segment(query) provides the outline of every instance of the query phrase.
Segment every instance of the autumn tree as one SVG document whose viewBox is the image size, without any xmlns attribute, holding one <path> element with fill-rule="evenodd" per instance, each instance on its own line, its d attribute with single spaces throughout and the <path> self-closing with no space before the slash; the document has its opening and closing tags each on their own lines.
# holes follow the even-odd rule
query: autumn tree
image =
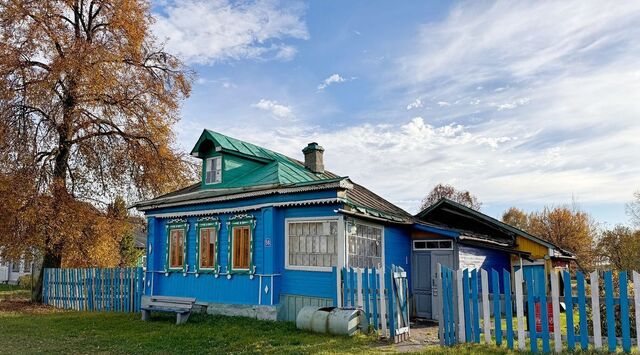
<svg viewBox="0 0 640 355">
<path fill-rule="evenodd" d="M 525 231 L 529 228 L 529 217 L 526 212 L 522 210 L 515 207 L 511 207 L 503 213 L 502 217 L 502 221 L 510 225 Z"/>
<path fill-rule="evenodd" d="M 513 207 L 509 209 L 503 214 L 502 219 L 505 223 L 511 224 L 531 234 L 546 240 L 561 248 L 572 252 L 576 254 L 577 260 L 581 267 L 589 270 L 593 265 L 595 254 L 595 242 L 597 235 L 597 225 L 590 215 L 574 206 L 559 206 L 557 207 L 545 207 L 540 211 L 536 211 L 526 214 L 523 211 Z"/>
<path fill-rule="evenodd" d="M 0 0 L 0 194 L 0 242 L 6 255 L 17 256 L 29 247 L 37 247 L 43 257 L 44 267 L 87 264 L 112 266 L 118 263 L 117 251 L 123 223 L 106 212 L 105 204 L 119 194 L 133 198 L 148 196 L 179 187 L 192 178 L 192 165 L 175 148 L 172 127 L 178 119 L 179 104 L 190 92 L 190 73 L 177 58 L 167 53 L 152 35 L 149 28 L 152 21 L 148 2 L 143 0 Z"/>
<path fill-rule="evenodd" d="M 601 236 L 598 241 L 596 250 L 601 261 L 608 264 L 616 270 L 624 271 L 625 270 L 640 270 L 640 230 L 633 230 L 626 226 L 618 225 L 611 229 L 603 231 Z"/>
<path fill-rule="evenodd" d="M 422 210 L 436 203 L 442 198 L 446 198 L 459 203 L 476 210 L 480 210 L 482 203 L 477 198 L 468 191 L 457 190 L 453 185 L 438 183 L 421 202 L 421 210 Z"/>
</svg>

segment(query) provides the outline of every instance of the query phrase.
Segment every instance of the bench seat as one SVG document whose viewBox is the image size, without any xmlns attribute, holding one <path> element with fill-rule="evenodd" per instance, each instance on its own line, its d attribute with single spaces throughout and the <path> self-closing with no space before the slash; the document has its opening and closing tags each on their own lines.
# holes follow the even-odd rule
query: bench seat
<svg viewBox="0 0 640 355">
<path fill-rule="evenodd" d="M 176 324 L 182 324 L 187 321 L 191 313 L 194 304 L 196 300 L 195 298 L 172 297 L 166 296 L 143 296 L 141 304 L 142 320 L 145 321 L 149 320 L 151 311 L 160 312 L 176 313 Z"/>
</svg>

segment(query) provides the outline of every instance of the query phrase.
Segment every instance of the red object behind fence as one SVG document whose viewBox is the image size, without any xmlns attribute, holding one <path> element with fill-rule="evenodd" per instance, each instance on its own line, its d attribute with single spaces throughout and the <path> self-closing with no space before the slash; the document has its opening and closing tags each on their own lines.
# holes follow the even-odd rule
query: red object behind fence
<svg viewBox="0 0 640 355">
<path fill-rule="evenodd" d="M 535 314 L 536 328 L 536 332 L 541 332 L 542 330 L 541 310 L 541 306 L 540 303 L 536 302 L 535 305 Z M 549 333 L 554 331 L 553 320 L 553 310 L 552 305 L 551 303 L 547 303 L 547 316 Z"/>
</svg>

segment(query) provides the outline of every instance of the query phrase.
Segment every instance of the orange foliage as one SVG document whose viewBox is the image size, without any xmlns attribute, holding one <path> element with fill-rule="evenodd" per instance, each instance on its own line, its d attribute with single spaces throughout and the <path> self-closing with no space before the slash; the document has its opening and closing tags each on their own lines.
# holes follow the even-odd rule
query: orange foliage
<svg viewBox="0 0 640 355">
<path fill-rule="evenodd" d="M 0 232 L 0 246 L 5 254 L 16 255 L 33 246 L 41 251 L 46 266 L 113 266 L 118 264 L 118 241 L 129 226 L 127 222 L 109 214 L 104 206 L 120 194 L 130 199 L 147 197 L 184 186 L 195 178 L 195 168 L 189 157 L 177 151 L 172 127 L 178 119 L 180 101 L 190 94 L 191 74 L 177 58 L 165 52 L 148 30 L 152 21 L 148 2 L 143 0 L 20 0 L 0 1 Z"/>
</svg>

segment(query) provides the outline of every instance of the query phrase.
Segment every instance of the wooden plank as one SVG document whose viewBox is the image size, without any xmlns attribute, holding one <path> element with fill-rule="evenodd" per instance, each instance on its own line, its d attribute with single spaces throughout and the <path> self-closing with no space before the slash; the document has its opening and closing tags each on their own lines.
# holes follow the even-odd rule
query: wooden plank
<svg viewBox="0 0 640 355">
<path fill-rule="evenodd" d="M 634 302 L 635 304 L 635 313 L 636 335 L 636 339 L 637 343 L 638 351 L 640 351 L 640 274 L 634 270 L 632 274 L 633 276 Z"/>
<path fill-rule="evenodd" d="M 380 283 L 379 288 L 380 302 L 380 306 L 379 310 L 380 312 L 381 324 L 382 332 L 383 336 L 387 336 L 387 312 L 385 298 L 385 280 L 384 275 L 385 271 L 382 267 L 379 270 L 379 277 Z"/>
<path fill-rule="evenodd" d="M 341 268 L 333 267 L 334 272 L 336 276 L 336 307 L 343 307 L 343 306 L 342 299 L 343 301 L 342 292 L 342 270 Z"/>
<path fill-rule="evenodd" d="M 619 273 L 619 284 L 620 314 L 622 333 L 622 343 L 623 351 L 627 353 L 631 352 L 630 325 L 629 309 L 628 296 L 628 279 L 626 270 Z"/>
<path fill-rule="evenodd" d="M 364 310 L 367 329 L 371 322 L 370 305 L 369 280 L 370 279 L 369 272 L 369 268 L 365 268 L 362 277 L 363 292 L 364 306 Z"/>
<path fill-rule="evenodd" d="M 565 294 L 566 316 L 567 340 L 567 346 L 570 351 L 574 351 L 575 347 L 574 323 L 573 318 L 573 298 L 572 293 L 571 278 L 569 273 L 567 270 L 563 271 L 564 275 Z"/>
<path fill-rule="evenodd" d="M 605 296 L 606 314 L 608 349 L 611 352 L 615 352 L 617 344 L 616 343 L 615 327 L 614 308 L 613 282 L 612 277 L 612 272 L 607 270 L 604 274 Z"/>
<path fill-rule="evenodd" d="M 445 341 L 448 346 L 454 345 L 454 340 L 452 332 L 452 326 L 454 314 L 454 311 L 452 307 L 452 292 L 453 286 L 452 273 L 450 269 L 446 267 L 442 267 L 443 277 L 443 281 L 442 294 L 445 307 L 443 308 L 444 312 L 445 336 Z"/>
<path fill-rule="evenodd" d="M 356 280 L 357 284 L 357 303 L 358 301 L 357 307 L 361 309 L 363 309 L 363 300 L 362 275 L 363 277 L 362 272 L 363 270 L 359 267 L 356 271 L 357 276 Z"/>
<path fill-rule="evenodd" d="M 377 272 L 375 268 L 372 268 L 371 273 L 371 294 L 373 298 L 372 304 L 373 310 L 373 321 L 374 327 L 376 331 L 380 329 L 378 311 L 378 296 L 379 294 L 377 285 L 378 281 Z"/>
<path fill-rule="evenodd" d="M 540 300 L 541 318 L 541 335 L 543 346 L 543 353 L 550 353 L 549 335 L 548 318 L 548 312 L 546 292 L 545 276 L 545 272 L 544 268 L 537 271 L 538 296 Z"/>
<path fill-rule="evenodd" d="M 488 286 L 488 273 L 485 269 L 481 269 L 481 279 L 482 285 L 481 289 L 482 293 L 483 322 L 485 343 L 490 345 L 491 339 L 491 334 L 490 330 L 491 326 L 490 315 L 490 310 Z"/>
<path fill-rule="evenodd" d="M 444 335 L 445 337 L 444 328 L 443 310 L 444 304 L 442 298 L 443 298 L 442 293 L 443 282 L 442 279 L 443 278 L 442 271 L 442 265 L 439 263 L 437 263 L 436 268 L 436 292 L 437 292 L 435 305 L 438 316 L 439 336 L 440 345 L 445 346 L 445 340 Z"/>
<path fill-rule="evenodd" d="M 350 294 L 350 306 L 355 308 L 356 307 L 355 296 L 356 288 L 355 281 L 355 274 L 354 270 L 351 266 L 349 269 L 349 276 L 350 284 L 349 282 Z"/>
<path fill-rule="evenodd" d="M 560 324 L 560 318 L 559 295 L 559 290 L 558 275 L 556 271 L 552 271 L 550 275 L 551 284 L 552 302 L 553 325 L 554 327 L 554 349 L 556 353 L 562 352 L 562 342 Z"/>
<path fill-rule="evenodd" d="M 585 280 L 583 272 L 577 271 L 576 274 L 577 287 L 578 297 L 578 302 L 580 329 L 581 349 L 586 351 L 588 348 L 588 330 L 585 298 L 586 294 L 585 287 Z"/>
<path fill-rule="evenodd" d="M 458 342 L 462 343 L 466 341 L 465 313 L 464 301 L 463 292 L 464 294 L 463 279 L 463 270 L 457 270 L 456 273 L 457 290 L 458 318 Z"/>
<path fill-rule="evenodd" d="M 602 348 L 601 325 L 600 303 L 599 294 L 599 276 L 598 271 L 593 271 L 590 275 L 591 301 L 592 316 L 593 326 L 593 332 L 594 346 L 596 350 L 600 350 Z"/>
<path fill-rule="evenodd" d="M 529 328 L 530 340 L 530 349 L 532 353 L 538 353 L 537 334 L 535 320 L 535 313 L 534 309 L 535 299 L 534 301 L 535 293 L 535 288 L 533 282 L 533 277 L 531 268 L 525 268 L 524 272 L 524 276 L 526 284 L 527 292 L 527 297 L 528 313 L 527 315 Z"/>
<path fill-rule="evenodd" d="M 492 276 L 492 280 L 494 308 L 494 319 L 495 337 L 496 345 L 501 347 L 502 343 L 502 335 L 501 316 L 500 297 L 499 276 L 498 272 L 493 268 L 491 271 Z"/>
<path fill-rule="evenodd" d="M 388 298 L 389 302 L 388 307 L 389 330 L 390 332 L 389 339 L 394 339 L 396 335 L 396 321 L 397 317 L 396 314 L 396 310 L 394 290 L 395 285 L 394 280 L 394 275 L 393 264 L 391 270 L 388 276 L 389 280 Z"/>
<path fill-rule="evenodd" d="M 505 298 L 505 310 L 506 328 L 506 332 L 507 346 L 510 350 L 514 348 L 513 317 L 513 308 L 511 290 L 511 275 L 507 270 L 503 269 L 503 282 Z"/>
<path fill-rule="evenodd" d="M 474 337 L 473 341 L 476 343 L 480 343 L 480 339 L 479 312 L 478 287 L 478 273 L 475 268 L 471 273 L 471 294 L 472 298 L 473 320 L 473 337 Z"/>
<path fill-rule="evenodd" d="M 463 307 L 465 331 L 464 336 L 465 342 L 471 342 L 472 338 L 471 327 L 471 314 L 470 305 L 469 282 L 469 274 L 468 269 L 464 269 L 462 276 L 462 280 L 463 288 L 462 292 L 463 296 Z"/>
<path fill-rule="evenodd" d="M 347 307 L 349 298 L 348 295 L 348 285 L 349 287 L 347 268 L 343 266 L 341 274 L 342 278 L 342 286 L 343 296 L 342 298 L 343 302 L 342 307 Z"/>
</svg>

